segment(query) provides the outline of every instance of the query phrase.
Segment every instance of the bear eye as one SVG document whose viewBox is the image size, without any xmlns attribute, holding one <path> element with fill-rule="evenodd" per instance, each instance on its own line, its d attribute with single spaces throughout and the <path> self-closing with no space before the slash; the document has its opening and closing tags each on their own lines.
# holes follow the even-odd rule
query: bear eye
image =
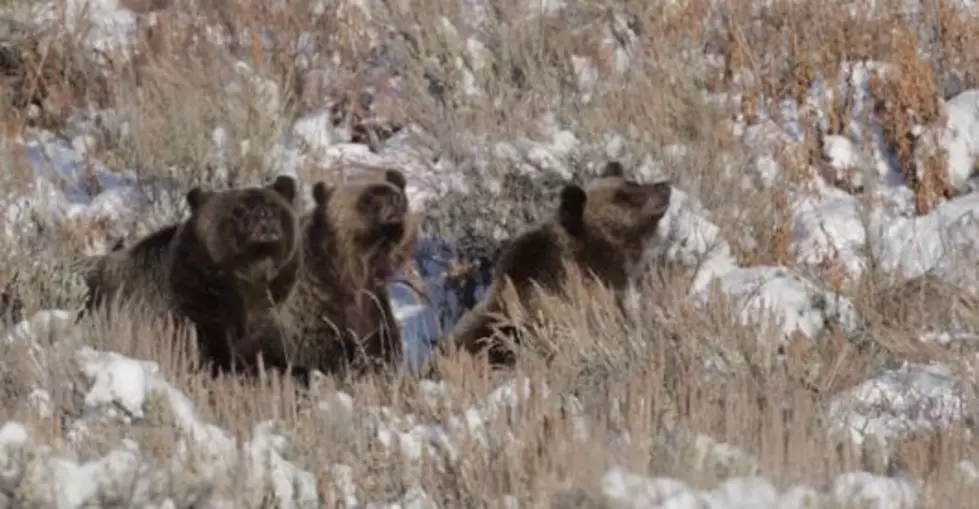
<svg viewBox="0 0 979 509">
<path fill-rule="evenodd" d="M 391 202 L 395 207 L 400 208 L 404 206 L 404 196 L 395 192 L 391 192 Z"/>
<path fill-rule="evenodd" d="M 632 206 L 640 206 L 644 204 L 646 200 L 646 196 L 638 185 L 629 186 L 628 184 L 616 191 L 616 200 L 620 203 Z"/>
<path fill-rule="evenodd" d="M 362 198 L 362 202 L 366 205 L 379 206 L 385 202 L 395 200 L 396 194 L 390 189 L 383 186 L 376 186 L 378 187 L 373 187 L 366 192 Z"/>
</svg>

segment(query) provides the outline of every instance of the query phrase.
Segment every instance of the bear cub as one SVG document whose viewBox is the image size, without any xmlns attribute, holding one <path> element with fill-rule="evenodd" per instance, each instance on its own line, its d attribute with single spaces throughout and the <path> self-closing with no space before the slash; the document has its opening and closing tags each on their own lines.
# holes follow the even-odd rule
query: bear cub
<svg viewBox="0 0 979 509">
<path fill-rule="evenodd" d="M 313 187 L 314 208 L 301 218 L 303 264 L 294 296 L 287 302 L 287 313 L 293 330 L 292 355 L 300 364 L 342 377 L 380 371 L 384 368 L 397 367 L 402 359 L 401 332 L 390 305 L 388 287 L 397 272 L 411 257 L 418 232 L 418 219 L 410 210 L 405 192 L 406 180 L 399 170 L 387 170 L 382 179 L 345 183 L 332 188 L 319 181 Z"/>
<path fill-rule="evenodd" d="M 567 297 L 564 291 L 569 280 L 566 267 L 575 268 L 588 282 L 598 282 L 613 291 L 620 309 L 624 312 L 627 292 L 641 274 L 641 261 L 647 244 L 653 237 L 670 204 L 671 186 L 669 182 L 642 184 L 627 178 L 621 163 L 609 160 L 599 177 L 582 186 L 568 183 L 562 190 L 556 215 L 550 220 L 516 237 L 506 244 L 494 268 L 493 281 L 485 298 L 465 314 L 447 335 L 441 339 L 439 349 L 443 354 L 452 349 L 464 350 L 474 355 L 486 353 L 490 366 L 511 367 L 516 363 L 515 354 L 503 338 L 516 342 L 516 318 L 508 307 L 506 295 L 511 294 L 534 317 L 541 308 L 535 283 L 546 293 Z"/>
<path fill-rule="evenodd" d="M 210 363 L 213 374 L 241 369 L 246 372 L 254 372 L 260 355 L 266 367 L 286 371 L 289 365 L 285 350 L 286 330 L 278 314 L 279 308 L 292 292 L 300 266 L 298 213 L 296 209 L 297 183 L 292 177 L 280 176 L 268 186 L 209 191 L 196 187 L 187 192 L 186 199 L 191 212 L 190 217 L 178 227 L 169 246 L 170 267 L 166 274 L 175 313 L 192 323 L 196 329 L 202 360 Z M 308 384 L 309 372 L 298 365 L 291 372 Z"/>
</svg>

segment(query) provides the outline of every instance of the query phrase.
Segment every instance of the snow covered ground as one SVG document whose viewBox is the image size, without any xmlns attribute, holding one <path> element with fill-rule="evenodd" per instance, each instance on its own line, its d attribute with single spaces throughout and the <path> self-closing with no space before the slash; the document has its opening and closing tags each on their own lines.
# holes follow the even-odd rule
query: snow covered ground
<svg viewBox="0 0 979 509">
<path fill-rule="evenodd" d="M 913 195 L 888 157 L 878 125 L 865 130 L 859 120 L 866 114 L 868 71 L 883 64 L 863 61 L 848 68 L 849 81 L 836 87 L 815 81 L 804 104 L 785 101 L 778 121 L 764 113 L 751 126 L 737 121 L 732 129 L 754 155 L 747 186 L 785 186 L 776 154 L 780 147 L 802 141 L 801 111 L 823 118 L 826 97 L 849 93 L 855 100 L 850 136 L 825 135 L 824 156 L 835 173 L 865 188 L 864 196 L 855 196 L 814 174 L 810 189 L 789 188 L 791 254 L 799 267 L 741 266 L 711 213 L 689 191 L 675 187 L 673 202 L 649 253 L 693 272 L 688 292 L 690 301 L 709 309 L 721 296 L 729 300 L 743 324 L 759 328 L 758 337 L 788 339 L 802 336 L 818 342 L 830 325 L 838 323 L 846 338 L 859 337 L 865 325 L 853 301 L 798 268 L 818 269 L 829 260 L 843 268 L 844 288 L 874 268 L 900 281 L 931 273 L 973 288 L 979 256 L 979 194 L 969 193 L 975 157 L 979 156 L 979 90 L 967 90 L 944 102 L 948 122 L 936 131 L 939 145 L 948 155 L 949 183 L 964 194 L 941 202 L 928 214 L 913 216 Z M 128 424 L 146 417 L 149 407 L 162 399 L 173 414 L 180 438 L 168 465 L 150 465 L 135 442 L 127 439 L 99 459 L 72 458 L 39 441 L 37 431 L 11 420 L 0 426 L 0 493 L 11 500 L 33 500 L 43 507 L 232 507 L 231 502 L 212 496 L 213 485 L 232 469 L 247 464 L 254 499 L 273 492 L 279 508 L 314 507 L 321 496 L 344 501 L 347 507 L 438 507 L 419 485 L 407 487 L 403 500 L 384 505 L 358 500 L 351 467 L 336 463 L 329 495 L 313 475 L 285 458 L 286 440 L 272 420 L 255 424 L 247 440 L 239 444 L 230 433 L 202 419 L 189 398 L 164 379 L 158 364 L 73 344 L 74 359 L 85 378 L 82 415 L 66 425 L 72 439 L 83 440 L 88 426 L 107 420 Z M 8 239 L 16 239 L 18 225 L 28 213 L 47 219 L 65 218 L 104 226 L 92 233 L 91 252 L 105 251 L 110 241 L 132 230 L 134 216 L 179 217 L 181 211 L 147 200 L 132 175 L 109 170 L 86 154 L 91 140 L 83 133 L 70 138 L 34 130 L 19 148 L 38 178 L 30 193 L 12 198 L 3 227 Z M 613 507 L 765 507 L 806 508 L 865 501 L 879 508 L 915 507 L 922 489 L 913 478 L 856 472 L 842 474 L 826 485 L 779 486 L 753 474 L 729 478 L 713 489 L 702 490 L 672 478 L 649 479 L 614 465 L 600 479 L 602 493 Z M 832 397 L 827 411 L 834 431 L 860 445 L 869 437 L 885 443 L 920 429 L 938 429 L 969 417 L 964 374 L 945 365 L 905 362 Z M 442 159 L 433 165 L 430 152 L 411 144 L 407 136 L 394 136 L 375 153 L 334 129 L 325 109 L 299 118 L 265 158 L 278 171 L 298 176 L 305 163 L 400 167 L 408 176 L 411 206 L 419 210 L 436 206 L 447 193 L 467 193 L 458 165 Z M 412 466 L 436 458 L 453 463 L 469 452 L 462 443 L 470 438 L 489 451 L 496 441 L 487 423 L 495 413 L 508 412 L 530 393 L 528 380 L 516 379 L 494 390 L 481 405 L 456 411 L 445 425 L 374 409 L 375 418 L 362 423 L 384 448 L 397 452 Z M 460 298 L 446 287 L 446 270 L 455 248 L 444 239 L 429 237 L 420 244 L 415 258 L 434 306 L 428 306 L 400 284 L 392 285 L 392 303 L 403 328 L 407 368 L 415 370 L 424 365 L 440 331 L 449 328 L 462 312 Z M 571 177 L 570 154 L 587 142 L 546 118 L 544 140 L 517 139 L 485 148 L 474 137 L 470 165 L 478 168 L 489 157 L 499 158 L 529 176 L 542 172 Z M 105 1 L 93 12 L 99 21 L 89 43 L 100 51 L 126 49 L 136 20 L 115 2 Z M 70 330 L 71 310 L 50 309 L 27 318 L 9 333 L 7 343 L 27 342 L 43 364 L 46 347 L 39 345 L 46 328 Z M 235 71 L 246 78 L 233 86 L 254 86 L 270 104 L 280 101 L 279 90 L 240 62 Z M 356 403 L 347 393 L 320 395 L 318 410 L 335 414 L 352 413 Z M 575 64 L 580 87 L 595 87 L 594 63 L 582 56 Z M 39 415 L 51 415 L 50 396 L 40 385 L 29 394 Z M 215 159 L 230 150 L 220 127 L 213 134 Z M 435 400 L 451 389 L 426 381 L 420 387 Z M 544 389 L 532 393 L 548 405 L 568 404 Z M 661 161 L 645 156 L 640 173 L 654 176 Z M 477 61 L 482 43 L 470 37 L 464 47 Z M 558 12 L 563 1 L 533 7 L 537 14 Z M 612 60 L 622 68 L 631 56 L 618 45 Z M 93 196 L 82 183 L 94 175 L 101 192 Z M 725 445 L 697 445 L 713 455 Z M 470 2 L 471 14 L 478 18 L 482 3 Z M 579 422 L 580 440 L 588 439 L 587 425 Z M 85 2 L 70 2 L 69 18 Z M 707 436 L 693 437 L 694 444 L 713 443 Z M 966 463 L 961 470 L 975 477 L 976 468 Z"/>
<path fill-rule="evenodd" d="M 158 364 L 81 346 L 74 355 L 87 380 L 82 416 L 69 425 L 71 441 L 83 441 L 88 427 L 107 421 L 129 423 L 146 418 L 145 411 L 161 402 L 171 412 L 180 436 L 167 466 L 156 466 L 145 460 L 137 442 L 127 439 L 102 457 L 86 460 L 68 457 L 36 439 L 33 430 L 11 420 L 0 427 L 0 493 L 15 500 L 31 500 L 45 507 L 70 508 L 123 504 L 132 507 L 229 507 L 228 502 L 212 497 L 211 490 L 218 479 L 244 464 L 250 476 L 244 486 L 260 497 L 264 489 L 273 492 L 280 508 L 315 507 L 319 496 L 314 476 L 282 457 L 287 441 L 276 432 L 273 420 L 256 423 L 248 440 L 239 444 L 227 432 L 201 419 L 187 398 L 162 378 Z M 713 490 L 698 491 L 675 479 L 648 479 L 616 466 L 601 478 L 602 491 L 615 507 L 742 507 L 750 501 L 751 507 L 808 508 L 831 502 L 871 502 L 876 507 L 914 507 L 919 489 L 914 480 L 857 472 L 840 475 L 827 488 L 799 485 L 783 491 L 761 477 L 732 477 Z M 473 439 L 488 451 L 495 447 L 489 422 L 497 415 L 514 411 L 519 404 L 561 405 L 573 409 L 545 387 L 533 387 L 530 379 L 517 379 L 492 391 L 483 403 L 458 413 L 443 424 L 419 422 L 415 415 L 395 416 L 383 409 L 368 410 L 364 423 L 383 447 L 398 451 L 409 465 L 419 465 L 424 455 L 431 461 L 459 462 L 462 456 L 461 439 Z M 691 444 L 700 462 L 745 465 L 749 475 L 758 468 L 755 461 L 737 448 L 678 429 L 669 431 L 670 440 Z M 45 310 L 19 325 L 6 341 L 33 342 L 54 328 L 71 329 L 74 321 L 72 313 Z M 358 502 L 349 467 L 337 464 L 332 467 L 334 483 L 330 497 L 352 507 L 381 507 Z M 339 391 L 322 397 L 317 410 L 334 415 L 353 416 L 355 400 Z M 423 489 L 409 488 L 402 502 L 411 507 L 437 507 Z M 446 396 L 446 386 L 426 381 L 420 387 L 433 406 Z M 576 440 L 585 441 L 590 436 L 587 422 L 574 422 Z M 32 395 L 39 403 L 49 399 L 39 388 Z"/>
</svg>

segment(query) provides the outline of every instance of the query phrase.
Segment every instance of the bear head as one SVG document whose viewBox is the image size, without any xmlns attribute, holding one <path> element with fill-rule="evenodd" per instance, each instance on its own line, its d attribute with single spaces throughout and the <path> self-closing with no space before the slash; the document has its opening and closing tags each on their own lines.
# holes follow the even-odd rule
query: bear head
<svg viewBox="0 0 979 509">
<path fill-rule="evenodd" d="M 191 213 L 189 222 L 206 255 L 216 266 L 233 272 L 250 280 L 267 280 L 274 276 L 279 269 L 295 257 L 299 241 L 298 213 L 296 209 L 297 183 L 291 176 L 279 176 L 270 184 L 264 187 L 251 187 L 218 191 L 206 191 L 199 187 L 192 188 L 185 197 Z"/>
<path fill-rule="evenodd" d="M 417 232 L 418 219 L 410 212 L 408 200 L 405 193 L 406 179 L 400 171 L 387 169 L 382 179 L 363 182 L 347 183 L 333 188 L 320 181 L 313 186 L 314 209 L 313 214 L 314 224 L 329 230 L 332 235 L 310 240 L 314 242 L 334 242 L 349 254 L 367 259 L 374 277 L 385 278 L 406 260 L 413 247 Z"/>
<path fill-rule="evenodd" d="M 643 243 L 655 234 L 659 223 L 668 210 L 671 196 L 671 184 L 667 181 L 655 183 L 640 183 L 626 177 L 622 165 L 616 161 L 609 161 L 601 175 L 584 186 L 569 183 L 561 191 L 558 212 L 558 222 L 572 237 L 595 236 L 617 244 L 630 245 Z"/>
</svg>

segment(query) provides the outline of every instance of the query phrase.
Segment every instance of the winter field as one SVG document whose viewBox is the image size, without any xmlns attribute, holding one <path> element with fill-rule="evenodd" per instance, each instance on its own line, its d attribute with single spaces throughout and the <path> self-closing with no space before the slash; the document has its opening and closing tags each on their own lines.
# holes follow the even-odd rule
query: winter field
<svg viewBox="0 0 979 509">
<path fill-rule="evenodd" d="M 713 2 L 709 0 L 50 0 L 0 1 L 0 180 L 2 215 L 0 322 L 0 508 L 712 508 L 941 508 L 974 506 L 979 493 L 979 450 L 974 443 L 979 335 L 979 164 L 979 9 L 965 0 Z M 184 195 L 191 185 L 255 186 L 282 172 L 299 177 L 307 207 L 311 186 L 388 168 L 405 171 L 412 206 L 426 217 L 414 268 L 403 276 L 426 287 L 429 303 L 398 284 L 391 287 L 408 355 L 397 384 L 368 380 L 345 386 L 323 376 L 307 394 L 285 379 L 209 378 L 173 351 L 173 332 L 130 307 L 111 321 L 101 315 L 74 322 L 85 290 L 70 261 L 135 239 L 184 215 Z M 561 182 L 586 179 L 608 158 L 618 158 L 642 180 L 671 179 L 674 199 L 649 250 L 649 275 L 638 290 L 639 321 L 611 318 L 608 295 L 586 295 L 533 334 L 559 351 L 550 367 L 527 351 L 515 372 L 493 374 L 466 360 L 450 365 L 439 382 L 417 377 L 434 340 L 482 295 L 497 243 L 552 215 Z"/>
</svg>

